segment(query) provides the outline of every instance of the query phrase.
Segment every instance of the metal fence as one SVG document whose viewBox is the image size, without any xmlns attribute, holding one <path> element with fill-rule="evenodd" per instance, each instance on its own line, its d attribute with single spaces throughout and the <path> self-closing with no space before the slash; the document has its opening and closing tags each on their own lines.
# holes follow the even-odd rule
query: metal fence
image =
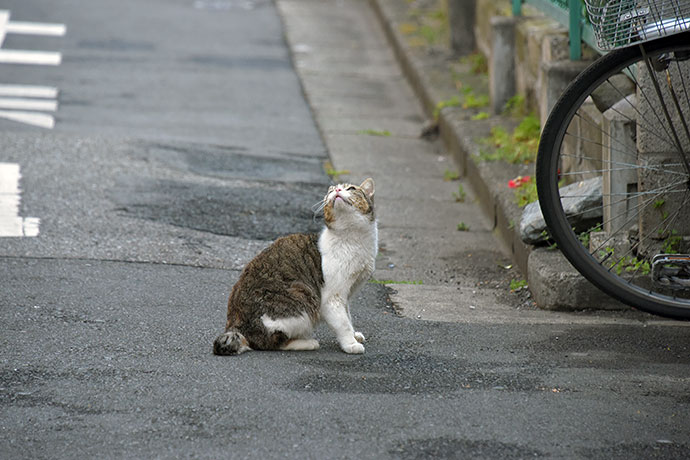
<svg viewBox="0 0 690 460">
<path fill-rule="evenodd" d="M 596 45 L 596 41 L 591 26 L 586 19 L 584 3 L 582 0 L 512 0 L 513 11 L 513 15 L 518 16 L 522 15 L 522 4 L 525 3 L 532 5 L 543 13 L 557 21 L 564 26 L 568 28 L 569 34 L 569 42 L 570 58 L 573 60 L 578 60 L 582 58 L 581 43 L 584 42 L 596 50 L 600 51 Z"/>
</svg>

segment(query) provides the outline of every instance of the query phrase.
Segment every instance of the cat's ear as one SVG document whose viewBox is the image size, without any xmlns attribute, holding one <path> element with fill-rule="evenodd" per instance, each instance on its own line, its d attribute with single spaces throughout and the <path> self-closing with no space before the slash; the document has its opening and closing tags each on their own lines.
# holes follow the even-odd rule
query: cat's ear
<svg viewBox="0 0 690 460">
<path fill-rule="evenodd" d="M 373 198 L 375 190 L 374 181 L 372 178 L 367 178 L 361 183 L 360 187 L 367 195 L 370 199 Z"/>
</svg>

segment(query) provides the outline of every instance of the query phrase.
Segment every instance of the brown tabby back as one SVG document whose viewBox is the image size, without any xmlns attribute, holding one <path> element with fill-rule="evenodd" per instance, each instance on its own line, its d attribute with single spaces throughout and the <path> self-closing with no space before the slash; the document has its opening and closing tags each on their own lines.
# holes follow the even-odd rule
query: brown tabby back
<svg viewBox="0 0 690 460">
<path fill-rule="evenodd" d="M 268 335 L 260 317 L 267 315 L 272 318 L 294 317 L 306 313 L 313 323 L 318 320 L 321 298 L 321 288 L 323 284 L 323 278 L 317 234 L 294 234 L 278 239 L 253 259 L 244 269 L 229 298 L 226 331 L 236 330 L 243 334 L 252 349 L 279 349 L 288 339 L 285 334 L 279 331 Z"/>
</svg>

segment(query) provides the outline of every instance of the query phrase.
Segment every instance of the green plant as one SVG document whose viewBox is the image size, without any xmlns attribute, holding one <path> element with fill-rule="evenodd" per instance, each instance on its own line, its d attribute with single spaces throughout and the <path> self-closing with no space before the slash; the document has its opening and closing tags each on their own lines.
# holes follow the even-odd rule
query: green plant
<svg viewBox="0 0 690 460">
<path fill-rule="evenodd" d="M 438 119 L 440 112 L 443 108 L 461 106 L 461 103 L 457 95 L 446 100 L 440 101 L 436 104 L 433 114 L 434 119 Z"/>
<path fill-rule="evenodd" d="M 446 11 L 439 2 L 431 8 L 413 8 L 408 10 L 407 15 L 410 22 L 404 22 L 400 24 L 399 29 L 401 33 L 408 36 L 408 42 L 413 46 L 434 46 L 448 39 L 449 29 Z"/>
<path fill-rule="evenodd" d="M 482 111 L 471 117 L 471 121 L 472 119 L 474 121 L 487 119 L 491 116 L 486 112 Z"/>
<path fill-rule="evenodd" d="M 515 197 L 516 203 L 520 208 L 524 207 L 528 204 L 534 202 L 538 200 L 536 181 L 533 180 L 527 183 L 526 183 L 519 187 L 515 191 Z"/>
<path fill-rule="evenodd" d="M 480 153 L 480 159 L 487 161 L 496 161 L 500 160 L 512 163 L 529 163 L 535 161 L 539 139 L 540 129 L 539 120 L 533 114 L 524 118 L 512 133 L 508 133 L 502 126 L 494 126 L 491 130 L 491 135 L 487 138 L 481 139 L 480 142 L 486 146 L 492 147 L 494 151 L 488 152 L 482 149 Z"/>
<path fill-rule="evenodd" d="M 447 15 L 446 11 L 443 7 L 439 7 L 438 9 L 428 12 L 426 16 L 430 18 L 434 19 L 440 22 L 447 22 Z"/>
<path fill-rule="evenodd" d="M 374 284 L 391 284 L 412 285 L 420 285 L 424 284 L 422 280 L 412 281 L 402 281 L 386 280 L 382 280 L 372 279 L 368 282 Z"/>
<path fill-rule="evenodd" d="M 671 234 L 663 241 L 662 252 L 669 254 L 677 253 L 679 249 L 680 242 L 682 241 L 682 237 L 678 235 L 677 230 L 671 230 Z"/>
<path fill-rule="evenodd" d="M 518 280 L 514 279 L 510 281 L 510 292 L 514 292 L 527 288 L 528 284 L 526 280 L 522 279 Z"/>
<path fill-rule="evenodd" d="M 444 181 L 454 181 L 459 179 L 459 173 L 455 171 L 449 170 L 451 169 L 446 169 L 444 172 Z"/>
<path fill-rule="evenodd" d="M 659 211 L 663 220 L 666 220 L 668 217 L 668 212 L 664 209 L 665 201 L 664 199 L 658 199 L 653 203 L 653 207 Z"/>
<path fill-rule="evenodd" d="M 516 141 L 523 141 L 525 142 L 538 141 L 540 133 L 540 121 L 533 113 L 523 118 L 519 125 L 514 129 L 513 136 Z"/>
<path fill-rule="evenodd" d="M 462 108 L 479 108 L 487 106 L 489 102 L 489 97 L 485 94 L 476 93 L 474 89 L 471 86 L 467 85 L 466 86 L 462 86 L 461 91 L 463 97 Z"/>
<path fill-rule="evenodd" d="M 648 275 L 651 271 L 651 266 L 647 260 L 639 260 L 633 257 L 631 261 L 631 265 L 625 269 L 628 271 L 633 271 L 637 272 L 638 270 L 644 275 Z"/>
<path fill-rule="evenodd" d="M 599 231 L 601 228 L 601 224 L 595 226 L 590 228 L 586 231 L 582 232 L 578 235 L 578 238 L 581 243 L 584 247 L 589 248 L 590 244 L 591 234 L 593 232 Z"/>
<path fill-rule="evenodd" d="M 341 175 L 345 175 L 350 173 L 350 171 L 348 170 L 337 170 L 335 169 L 330 161 L 325 161 L 323 164 L 325 172 L 330 178 L 335 180 L 336 179 Z"/>
<path fill-rule="evenodd" d="M 616 274 L 621 275 L 623 271 L 630 273 L 633 272 L 639 272 L 644 275 L 648 275 L 650 273 L 651 269 L 649 262 L 645 260 L 639 260 L 635 257 L 631 256 L 625 256 L 615 264 L 615 268 Z"/>
<path fill-rule="evenodd" d="M 511 116 L 515 118 L 519 118 L 528 115 L 526 105 L 526 101 L 524 96 L 520 94 L 516 94 L 509 99 L 504 106 L 502 113 L 505 115 Z"/>
<path fill-rule="evenodd" d="M 588 232 L 583 232 L 578 235 L 579 242 L 580 241 L 583 246 L 588 248 L 590 243 L 590 233 Z"/>
<path fill-rule="evenodd" d="M 484 74 L 488 73 L 488 62 L 485 56 L 481 52 L 477 52 L 463 57 L 459 61 L 464 64 L 469 64 L 471 71 L 476 74 Z"/>
<path fill-rule="evenodd" d="M 437 29 L 429 25 L 422 25 L 419 29 L 420 36 L 425 39 L 428 44 L 435 44 L 439 39 L 439 33 Z"/>
<path fill-rule="evenodd" d="M 613 248 L 609 246 L 608 246 L 601 250 L 601 248 L 598 252 L 598 255 L 600 259 L 601 262 L 611 258 L 614 254 L 614 252 L 615 252 Z"/>
<path fill-rule="evenodd" d="M 613 247 L 608 246 L 603 250 L 599 250 L 599 257 L 606 267 L 612 270 L 620 276 L 624 271 L 628 273 L 640 273 L 643 275 L 648 275 L 651 271 L 651 267 L 648 261 L 638 259 L 634 256 L 624 256 L 616 261 L 615 256 L 615 251 Z"/>
<path fill-rule="evenodd" d="M 473 92 L 467 92 L 465 96 L 462 106 L 464 108 L 479 108 L 486 107 L 489 103 L 489 96 L 484 94 L 477 94 Z"/>
<path fill-rule="evenodd" d="M 362 134 L 374 136 L 378 136 L 389 137 L 391 136 L 391 132 L 387 130 L 383 130 L 365 129 L 367 130 L 362 130 L 358 131 L 358 134 Z"/>
<path fill-rule="evenodd" d="M 457 230 L 460 231 L 469 231 L 470 229 L 470 227 L 466 224 L 464 222 L 460 222 L 457 226 Z"/>
<path fill-rule="evenodd" d="M 409 35 L 413 34 L 417 32 L 419 28 L 416 24 L 408 22 L 404 22 L 399 24 L 398 29 L 403 35 Z"/>
<path fill-rule="evenodd" d="M 466 192 L 465 192 L 462 184 L 458 184 L 458 192 L 453 192 L 453 195 L 457 203 L 458 202 L 464 202 L 466 198 Z"/>
</svg>

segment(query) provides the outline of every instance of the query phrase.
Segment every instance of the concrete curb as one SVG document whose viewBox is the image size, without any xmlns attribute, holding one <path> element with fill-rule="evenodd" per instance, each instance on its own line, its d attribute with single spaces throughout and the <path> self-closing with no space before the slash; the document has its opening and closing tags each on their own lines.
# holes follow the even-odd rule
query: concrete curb
<svg viewBox="0 0 690 460">
<path fill-rule="evenodd" d="M 514 202 L 512 192 L 502 185 L 515 176 L 533 173 L 533 165 L 511 165 L 504 162 L 498 169 L 495 163 L 476 162 L 473 158 L 479 154 L 480 147 L 475 140 L 477 131 L 486 130 L 488 135 L 492 121 L 481 123 L 474 121 L 470 123 L 467 111 L 456 107 L 448 107 L 441 110 L 438 116 L 439 133 L 447 149 L 452 155 L 460 170 L 474 189 L 483 210 L 494 224 L 494 232 L 510 253 L 514 262 L 526 278 L 534 300 L 540 308 L 554 310 L 604 309 L 609 310 L 631 308 L 612 299 L 594 287 L 571 266 L 559 251 L 550 251 L 523 243 L 517 230 L 522 211 Z M 399 31 L 399 23 L 394 11 L 382 0 L 369 0 L 405 75 L 430 118 L 438 103 L 444 99 L 438 75 L 448 66 L 444 57 L 420 58 L 414 54 Z M 492 117 L 494 125 L 501 117 Z M 508 126 L 511 121 L 504 120 Z"/>
</svg>

